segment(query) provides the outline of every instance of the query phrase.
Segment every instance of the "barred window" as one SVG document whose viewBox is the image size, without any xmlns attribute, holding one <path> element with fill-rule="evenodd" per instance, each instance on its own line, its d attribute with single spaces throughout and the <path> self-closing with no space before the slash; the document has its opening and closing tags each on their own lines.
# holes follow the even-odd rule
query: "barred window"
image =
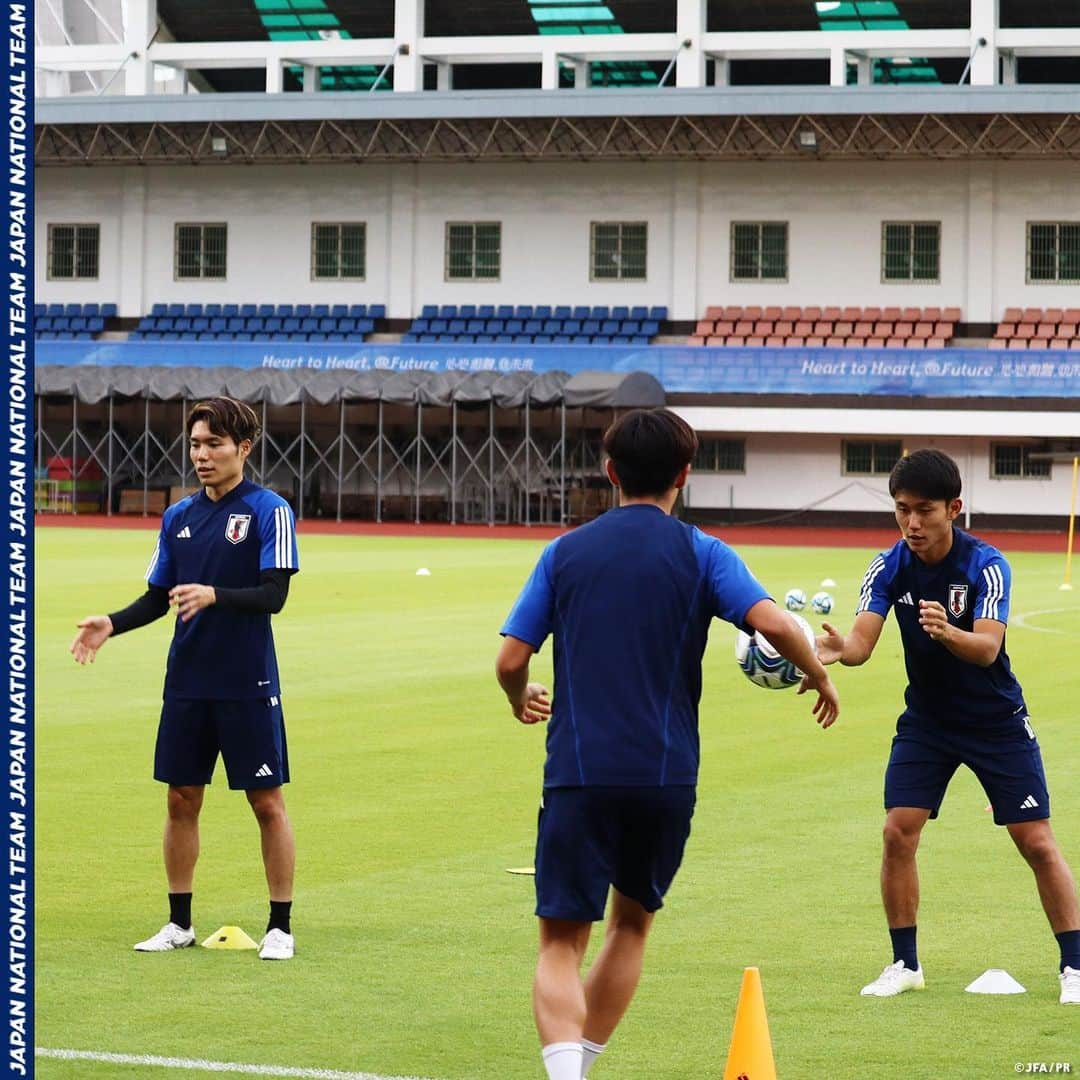
<svg viewBox="0 0 1080 1080">
<path fill-rule="evenodd" d="M 645 280 L 647 256 L 647 222 L 591 222 L 590 256 L 591 280 Z"/>
<path fill-rule="evenodd" d="M 1045 447 L 1027 444 L 1005 443 L 991 444 L 991 477 L 996 478 L 1049 478 L 1051 474 L 1051 462 L 1048 458 L 1044 460 L 1032 459 L 1031 455 L 1040 451 L 1045 452 Z"/>
<path fill-rule="evenodd" d="M 1074 284 L 1080 282 L 1080 222 L 1028 222 L 1026 252 L 1027 282 L 1064 283 Z"/>
<path fill-rule="evenodd" d="M 447 222 L 446 227 L 445 264 L 445 280 L 498 280 L 501 272 L 501 222 Z"/>
<path fill-rule="evenodd" d="M 348 223 L 313 223 L 311 234 L 311 280 L 341 279 L 362 280 L 366 277 L 366 222 Z"/>
<path fill-rule="evenodd" d="M 745 440 L 704 436 L 699 439 L 698 450 L 692 465 L 694 472 L 709 472 L 745 473 Z"/>
<path fill-rule="evenodd" d="M 195 279 L 226 279 L 227 224 L 221 223 L 209 224 L 177 224 L 175 228 L 175 251 L 174 276 L 176 280 Z"/>
<path fill-rule="evenodd" d="M 49 224 L 48 231 L 47 275 L 49 279 L 87 280 L 99 278 L 100 224 Z"/>
<path fill-rule="evenodd" d="M 730 277 L 732 281 L 755 281 L 759 280 L 786 281 L 788 276 L 788 222 L 733 222 L 731 228 L 731 256 Z"/>
<path fill-rule="evenodd" d="M 842 457 L 843 461 L 843 474 L 848 475 L 888 475 L 902 455 L 901 441 L 844 441 Z"/>
<path fill-rule="evenodd" d="M 940 280 L 940 222 L 882 222 L 882 282 L 935 282 Z"/>
</svg>

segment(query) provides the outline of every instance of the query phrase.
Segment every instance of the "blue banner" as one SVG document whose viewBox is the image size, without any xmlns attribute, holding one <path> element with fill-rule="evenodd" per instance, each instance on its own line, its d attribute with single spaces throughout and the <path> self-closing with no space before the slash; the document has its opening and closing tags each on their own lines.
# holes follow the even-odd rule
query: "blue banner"
<svg viewBox="0 0 1080 1080">
<path fill-rule="evenodd" d="M 7 424 L 2 453 L 6 492 L 0 518 L 4 586 L 0 590 L 0 619 L 3 625 L 3 719 L 5 755 L 0 810 L 3 817 L 2 870 L 5 975 L 2 994 L 4 1017 L 3 1075 L 25 1077 L 33 1074 L 33 851 L 32 723 L 33 671 L 32 628 L 33 597 L 33 410 L 32 343 L 28 313 L 33 311 L 33 156 L 32 5 L 8 2 L 6 14 L 6 41 L 3 51 L 3 80 L 7 99 L 5 193 L 5 260 L 7 351 L 4 410 Z"/>
<path fill-rule="evenodd" d="M 36 359 L 40 364 L 227 366 L 314 371 L 341 370 L 546 372 L 643 371 L 654 375 L 669 393 L 844 394 L 937 397 L 1080 397 L 1080 351 L 1006 353 L 982 349 L 907 350 L 799 348 L 708 348 L 681 346 L 449 345 L 339 343 L 142 341 L 46 341 L 38 343 Z"/>
</svg>

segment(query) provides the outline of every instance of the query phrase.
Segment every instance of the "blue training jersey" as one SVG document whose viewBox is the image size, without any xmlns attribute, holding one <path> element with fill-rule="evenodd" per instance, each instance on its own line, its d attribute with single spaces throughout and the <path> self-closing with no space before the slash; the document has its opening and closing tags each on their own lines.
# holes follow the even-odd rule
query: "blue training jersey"
<svg viewBox="0 0 1080 1080">
<path fill-rule="evenodd" d="M 292 572 L 299 570 L 293 511 L 280 496 L 245 479 L 219 501 L 210 500 L 204 490 L 184 499 L 165 510 L 158 542 L 145 577 L 150 585 L 168 589 L 178 584 L 199 584 L 229 588 L 257 587 L 263 570 L 276 569 Z M 185 623 L 177 617 L 167 665 L 165 692 L 176 697 L 208 699 L 267 698 L 281 693 L 269 614 L 247 613 L 211 605 Z"/>
<path fill-rule="evenodd" d="M 545 550 L 501 630 L 539 649 L 549 634 L 554 637 L 554 701 L 548 728 L 544 784 L 548 787 L 607 785 L 659 786 L 696 784 L 699 764 L 698 708 L 701 692 L 701 663 L 711 619 L 716 616 L 743 627 L 748 609 L 768 595 L 736 553 L 725 544 L 647 504 L 612 509 L 594 521 L 554 541 Z"/>
<path fill-rule="evenodd" d="M 1010 600 L 1011 572 L 1008 563 L 997 549 L 954 527 L 952 548 L 940 563 L 929 566 L 916 557 L 902 540 L 873 559 L 863 580 L 857 611 L 872 611 L 886 618 L 891 607 L 895 613 L 903 643 L 908 681 L 905 697 L 909 719 L 952 728 L 975 729 L 987 735 L 1011 733 L 1026 714 L 1022 690 L 1011 669 L 1004 642 L 995 661 L 987 668 L 960 659 L 926 633 L 919 624 L 919 600 L 937 601 L 946 609 L 950 624 L 970 633 L 976 620 L 987 619 L 1007 623 Z"/>
</svg>

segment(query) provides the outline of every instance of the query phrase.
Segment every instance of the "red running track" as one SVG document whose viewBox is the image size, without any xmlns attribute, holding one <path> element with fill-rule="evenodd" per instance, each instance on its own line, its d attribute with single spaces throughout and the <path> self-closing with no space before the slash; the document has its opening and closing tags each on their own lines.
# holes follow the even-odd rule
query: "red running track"
<svg viewBox="0 0 1080 1080">
<path fill-rule="evenodd" d="M 565 531 L 551 526 L 536 526 L 420 524 L 400 522 L 377 523 L 357 521 L 340 522 L 310 518 L 297 523 L 301 534 L 387 537 L 549 540 Z M 896 529 L 798 526 L 737 526 L 705 527 L 706 532 L 736 546 L 747 545 L 805 547 L 848 547 L 880 550 L 890 547 L 898 537 Z M 978 536 L 1003 551 L 1064 553 L 1067 542 L 1065 532 L 1030 532 L 1006 530 L 974 530 Z M 157 530 L 160 518 L 128 515 L 38 514 L 35 518 L 35 527 L 70 527 Z"/>
</svg>

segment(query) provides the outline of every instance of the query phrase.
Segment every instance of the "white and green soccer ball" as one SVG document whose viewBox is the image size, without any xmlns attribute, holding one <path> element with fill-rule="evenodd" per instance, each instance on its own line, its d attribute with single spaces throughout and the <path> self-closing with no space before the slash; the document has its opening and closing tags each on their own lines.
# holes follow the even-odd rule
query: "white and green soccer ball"
<svg viewBox="0 0 1080 1080">
<path fill-rule="evenodd" d="M 792 588 L 787 591 L 784 598 L 784 605 L 787 610 L 792 612 L 796 612 L 804 610 L 807 604 L 807 598 L 805 592 L 798 588 Z"/>
<path fill-rule="evenodd" d="M 741 669 L 748 679 L 756 685 L 767 689 L 784 689 L 801 683 L 803 674 L 793 663 L 781 656 L 768 640 L 757 631 L 751 636 L 740 630 L 736 640 L 735 657 Z M 800 615 L 789 613 L 789 617 L 794 620 L 803 632 L 812 649 L 815 644 L 815 634 L 809 623 Z"/>
<path fill-rule="evenodd" d="M 826 615 L 830 613 L 834 605 L 833 597 L 827 592 L 822 591 L 815 594 L 811 599 L 811 607 L 814 612 L 821 615 Z"/>
</svg>

